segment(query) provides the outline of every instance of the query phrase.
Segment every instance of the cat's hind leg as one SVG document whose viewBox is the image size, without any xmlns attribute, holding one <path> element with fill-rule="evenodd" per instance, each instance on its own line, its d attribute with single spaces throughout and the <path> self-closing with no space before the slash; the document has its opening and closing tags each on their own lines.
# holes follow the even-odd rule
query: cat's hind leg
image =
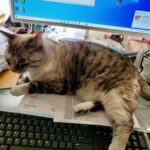
<svg viewBox="0 0 150 150">
<path fill-rule="evenodd" d="M 132 95 L 132 96 L 124 94 L 120 95 L 114 92 L 110 92 L 110 93 L 106 95 L 105 99 L 103 102 L 103 106 L 107 115 L 109 118 L 111 122 L 113 130 L 113 135 L 112 142 L 109 147 L 109 150 L 125 150 L 126 145 L 128 141 L 128 139 L 132 131 L 134 123 L 133 120 L 133 112 L 136 107 L 137 103 L 137 100 L 134 98 L 137 97 Z"/>
</svg>

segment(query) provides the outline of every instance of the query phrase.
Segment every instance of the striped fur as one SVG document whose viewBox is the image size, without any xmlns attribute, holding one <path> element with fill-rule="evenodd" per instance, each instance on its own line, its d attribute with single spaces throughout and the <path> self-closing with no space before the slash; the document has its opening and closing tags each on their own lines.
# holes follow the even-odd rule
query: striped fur
<svg viewBox="0 0 150 150">
<path fill-rule="evenodd" d="M 133 126 L 133 120 L 132 116 L 134 111 L 137 106 L 138 99 L 141 89 L 141 80 L 136 69 L 130 60 L 126 57 L 113 51 L 107 47 L 89 42 L 72 40 L 56 42 L 42 37 L 40 33 L 36 36 L 19 36 L 11 37 L 10 44 L 5 53 L 5 56 L 8 63 L 13 71 L 22 73 L 28 71 L 30 76 L 30 82 L 25 83 L 15 87 L 10 91 L 14 95 L 18 95 L 32 93 L 43 93 L 66 94 L 76 94 L 83 102 L 74 108 L 75 112 L 87 111 L 93 109 L 102 105 L 112 124 L 113 130 L 113 138 L 109 150 L 124 150 Z"/>
</svg>

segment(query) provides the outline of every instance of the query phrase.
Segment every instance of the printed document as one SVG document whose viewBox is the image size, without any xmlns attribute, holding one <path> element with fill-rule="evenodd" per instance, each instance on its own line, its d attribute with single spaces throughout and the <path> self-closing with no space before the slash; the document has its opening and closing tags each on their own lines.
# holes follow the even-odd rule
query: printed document
<svg viewBox="0 0 150 150">
<path fill-rule="evenodd" d="M 111 125 L 104 111 L 90 112 L 85 113 L 81 114 L 78 114 L 73 111 L 73 107 L 81 102 L 76 96 L 65 96 L 49 94 L 34 94 L 30 95 L 25 95 L 20 104 L 18 108 L 18 110 L 25 112 L 26 112 L 40 116 L 52 118 L 54 119 L 54 122 L 61 122 L 70 123 L 85 124 L 98 125 L 111 126 Z M 135 117 L 134 116 L 134 121 L 135 125 L 134 128 L 140 128 L 140 127 Z"/>
<path fill-rule="evenodd" d="M 85 124 L 98 125 L 111 126 L 110 122 L 109 122 L 108 118 L 105 113 L 104 110 L 93 112 L 89 112 L 81 114 L 77 114 L 73 111 L 73 107 L 81 102 L 77 97 L 73 96 L 66 96 L 66 97 L 65 101 L 59 101 L 59 104 L 58 102 L 56 106 L 55 104 L 55 110 L 54 122 L 61 122 L 72 123 Z M 133 116 L 134 120 L 134 128 L 140 128 L 140 126 L 135 117 L 136 116 Z"/>
</svg>

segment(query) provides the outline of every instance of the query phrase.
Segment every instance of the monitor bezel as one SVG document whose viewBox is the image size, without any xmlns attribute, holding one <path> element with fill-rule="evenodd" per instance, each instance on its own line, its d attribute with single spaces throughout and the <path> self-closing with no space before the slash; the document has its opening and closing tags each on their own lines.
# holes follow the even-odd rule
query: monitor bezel
<svg viewBox="0 0 150 150">
<path fill-rule="evenodd" d="M 127 35 L 143 36 L 150 36 L 150 34 L 148 33 L 144 33 L 136 31 L 126 31 L 122 29 L 123 30 L 117 29 L 112 29 L 100 27 L 85 26 L 81 25 L 71 24 L 60 23 L 45 21 L 39 21 L 24 19 L 16 19 L 15 17 L 13 7 L 14 9 L 14 2 L 13 0 L 9 0 L 10 2 L 10 4 L 11 18 L 13 22 L 27 23 L 32 24 L 47 25 L 57 26 L 68 27 L 81 29 L 90 30 L 100 31 L 104 32 L 117 33 L 121 33 Z M 127 27 L 126 29 L 128 29 Z"/>
</svg>

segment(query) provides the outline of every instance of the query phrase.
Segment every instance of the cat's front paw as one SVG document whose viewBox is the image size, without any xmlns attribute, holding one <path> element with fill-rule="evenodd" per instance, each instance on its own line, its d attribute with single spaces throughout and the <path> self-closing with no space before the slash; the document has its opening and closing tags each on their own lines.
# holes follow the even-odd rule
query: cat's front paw
<svg viewBox="0 0 150 150">
<path fill-rule="evenodd" d="M 17 83 L 17 85 L 19 85 L 30 82 L 30 80 L 28 72 L 27 72 L 23 74 L 22 74 L 19 79 Z"/>
<path fill-rule="evenodd" d="M 24 85 L 17 85 L 17 86 L 12 88 L 10 91 L 11 94 L 15 96 L 20 96 L 21 95 L 28 94 L 28 90 L 26 85 L 22 84 Z"/>
</svg>

